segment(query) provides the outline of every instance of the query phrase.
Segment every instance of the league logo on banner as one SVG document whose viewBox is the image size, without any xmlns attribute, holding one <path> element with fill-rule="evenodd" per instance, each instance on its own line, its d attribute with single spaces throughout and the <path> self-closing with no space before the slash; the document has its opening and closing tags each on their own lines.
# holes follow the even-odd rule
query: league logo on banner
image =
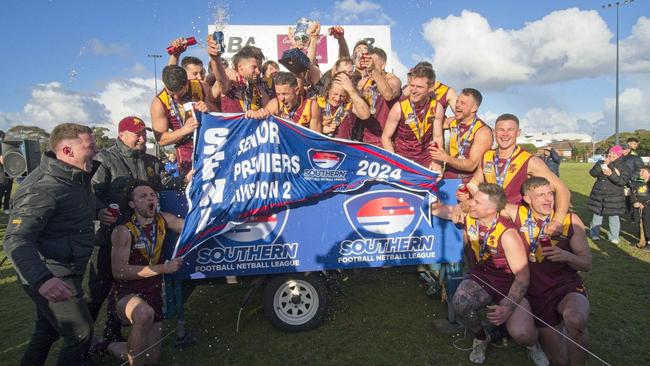
<svg viewBox="0 0 650 366">
<path fill-rule="evenodd" d="M 407 235 L 411 235 L 419 223 L 422 216 L 419 209 L 422 205 L 422 197 L 407 192 L 391 191 L 381 191 L 377 192 L 371 192 L 351 198 L 345 204 L 345 213 L 352 226 L 361 237 L 368 238 L 397 234 Z"/>
<path fill-rule="evenodd" d="M 194 178 L 188 190 L 189 210 L 173 256 L 184 256 L 207 240 L 235 228 L 235 232 L 222 236 L 217 240 L 254 241 L 279 230 L 281 217 L 280 210 L 294 204 L 311 202 L 331 193 L 355 191 L 370 181 L 381 181 L 415 192 L 435 192 L 437 174 L 397 155 L 367 144 L 329 138 L 288 121 L 271 116 L 264 120 L 249 119 L 242 116 L 227 117 L 222 115 L 202 114 L 194 152 Z M 363 207 L 360 217 L 355 217 L 364 233 L 377 233 L 387 230 L 404 231 L 418 224 L 410 222 L 422 216 L 413 202 L 413 198 L 406 193 L 394 199 L 373 200 Z M 242 226 L 250 216 L 256 216 Z"/>
</svg>

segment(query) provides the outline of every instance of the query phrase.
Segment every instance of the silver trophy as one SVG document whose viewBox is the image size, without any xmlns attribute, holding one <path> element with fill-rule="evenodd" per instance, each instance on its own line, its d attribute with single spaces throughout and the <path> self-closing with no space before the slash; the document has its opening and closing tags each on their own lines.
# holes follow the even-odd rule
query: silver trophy
<svg viewBox="0 0 650 366">
<path fill-rule="evenodd" d="M 312 21 L 306 18 L 302 17 L 297 20 L 296 27 L 294 33 L 294 40 L 297 44 L 302 46 L 306 45 L 309 41 L 309 37 L 308 30 L 310 25 Z"/>
</svg>

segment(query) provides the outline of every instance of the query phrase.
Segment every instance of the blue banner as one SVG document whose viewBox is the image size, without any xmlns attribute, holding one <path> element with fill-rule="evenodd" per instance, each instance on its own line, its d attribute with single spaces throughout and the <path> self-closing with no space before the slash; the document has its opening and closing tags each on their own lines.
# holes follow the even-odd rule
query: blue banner
<svg viewBox="0 0 650 366">
<path fill-rule="evenodd" d="M 188 190 L 189 206 L 184 227 L 172 256 L 184 256 L 198 248 L 200 244 L 245 222 L 248 217 L 255 216 L 257 220 L 277 220 L 278 211 L 296 204 L 315 204 L 333 193 L 350 192 L 361 188 L 365 183 L 373 181 L 385 182 L 411 192 L 437 192 L 437 174 L 397 155 L 367 144 L 329 138 L 288 121 L 272 117 L 262 120 L 211 114 L 201 114 L 201 127 L 197 130 L 194 157 L 194 178 Z M 382 234 L 382 220 L 377 221 L 370 215 L 354 218 L 359 233 L 371 237 Z M 403 222 L 408 221 L 408 210 L 418 209 L 419 203 L 408 201 L 405 196 L 390 202 L 392 213 L 399 212 Z M 361 210 L 350 202 L 349 210 Z M 292 253 L 292 246 L 281 250 Z M 402 202 L 408 202 L 410 208 L 402 207 Z M 268 221 L 263 227 L 274 224 Z M 273 252 L 281 249 L 269 248 Z M 401 231 L 414 228 L 404 227 Z"/>
<path fill-rule="evenodd" d="M 275 210 L 269 214 L 252 216 L 244 223 L 236 226 L 226 233 L 210 238 L 184 256 L 184 264 L 178 272 L 167 276 L 171 279 L 198 279 L 229 276 L 242 276 L 355 268 L 461 262 L 463 252 L 462 231 L 451 222 L 427 215 L 429 204 L 426 193 L 407 191 L 382 182 L 374 182 L 365 185 L 356 191 L 324 195 L 316 202 L 295 204 Z M 161 210 L 183 217 L 187 212 L 187 202 L 185 196 L 178 192 L 161 192 Z M 442 203 L 455 204 L 455 193 L 459 180 L 445 180 L 440 182 L 437 194 Z M 170 231 L 164 247 L 169 249 L 165 256 L 170 258 L 176 236 Z"/>
</svg>

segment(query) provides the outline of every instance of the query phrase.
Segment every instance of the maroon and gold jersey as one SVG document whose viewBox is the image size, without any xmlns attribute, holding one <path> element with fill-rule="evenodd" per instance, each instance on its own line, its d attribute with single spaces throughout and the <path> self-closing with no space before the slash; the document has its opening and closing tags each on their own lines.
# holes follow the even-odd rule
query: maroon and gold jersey
<svg viewBox="0 0 650 366">
<path fill-rule="evenodd" d="M 249 110 L 256 111 L 262 108 L 262 99 L 260 90 L 258 85 L 253 85 L 251 86 L 242 81 L 238 82 L 234 82 L 230 90 L 221 96 L 221 108 L 224 113 L 244 113 Z"/>
<path fill-rule="evenodd" d="M 490 128 L 485 122 L 478 118 L 475 121 L 469 124 L 464 124 L 459 122 L 455 119 L 450 122 L 449 127 L 450 131 L 449 150 L 450 157 L 459 158 L 462 149 L 462 158 L 468 158 L 473 144 L 476 133 L 483 127 Z M 462 179 L 463 183 L 468 183 L 474 172 L 463 172 L 451 167 L 447 167 L 444 173 L 443 177 L 447 179 Z"/>
<path fill-rule="evenodd" d="M 434 94 L 436 99 L 442 106 L 443 110 L 447 110 L 446 109 L 448 105 L 447 95 L 449 90 L 449 86 L 437 80 L 436 80 L 434 84 L 433 91 Z"/>
<path fill-rule="evenodd" d="M 469 251 L 470 269 L 466 277 L 480 285 L 492 296 L 495 301 L 499 301 L 503 296 L 508 294 L 510 288 L 514 280 L 514 276 L 508 264 L 503 247 L 502 240 L 503 234 L 509 229 L 514 229 L 511 219 L 499 215 L 493 228 L 480 225 L 479 221 L 467 215 L 465 219 L 465 232 L 469 245 Z M 482 243 L 486 243 L 482 254 Z"/>
<path fill-rule="evenodd" d="M 542 248 L 538 245 L 535 252 L 535 262 L 529 262 L 530 274 L 530 282 L 528 290 L 529 294 L 536 297 L 542 297 L 551 289 L 569 283 L 582 283 L 579 275 L 575 269 L 571 268 L 568 264 L 546 260 L 542 253 Z M 538 238 L 544 220 L 531 215 L 533 223 L 528 223 L 528 207 L 524 205 L 520 205 L 517 210 L 517 216 L 514 222 L 515 226 L 519 228 L 520 234 L 527 248 L 527 253 L 530 252 L 531 239 L 528 225 L 532 225 L 534 238 Z M 570 240 L 573 234 L 571 214 L 568 214 L 564 220 L 561 235 L 557 238 L 551 237 L 551 244 L 571 253 Z"/>
<path fill-rule="evenodd" d="M 321 111 L 322 118 L 323 122 L 327 118 L 333 118 L 337 126 L 334 132 L 329 134 L 329 136 L 344 139 L 351 139 L 356 117 L 352 110 L 352 103 L 348 102 L 344 105 L 338 107 L 333 110 L 333 107 L 329 106 L 326 98 L 320 95 L 316 100 Z"/>
<path fill-rule="evenodd" d="M 184 124 L 187 117 L 187 113 L 184 109 L 183 103 L 178 103 L 174 101 L 165 88 L 156 96 L 161 102 L 165 111 L 166 116 L 169 123 L 169 129 L 173 131 L 180 129 Z M 186 174 L 191 167 L 192 156 L 193 152 L 193 140 L 192 135 L 188 135 L 179 142 L 175 144 L 181 174 Z M 187 95 L 182 98 L 185 103 L 203 101 L 205 96 L 201 83 L 197 80 L 190 80 L 190 89 Z"/>
<path fill-rule="evenodd" d="M 369 79 L 364 85 L 360 92 L 368 104 L 371 110 L 371 116 L 365 120 L 357 119 L 361 126 L 362 130 L 362 141 L 374 145 L 383 149 L 381 138 L 385 124 L 389 114 L 390 110 L 399 99 L 399 96 L 390 101 L 385 100 L 377 88 L 375 82 Z"/>
<path fill-rule="evenodd" d="M 508 159 L 499 157 L 495 162 L 495 157 L 497 157 L 497 149 L 489 150 L 484 154 L 481 162 L 481 166 L 485 182 L 490 183 L 501 185 L 505 191 L 508 203 L 515 204 L 520 204 L 522 200 L 521 190 L 521 186 L 528 177 L 528 164 L 532 155 L 518 145 L 510 158 L 510 162 L 505 173 L 503 171 L 506 167 Z M 499 184 L 499 177 L 503 178 L 503 183 Z"/>
<path fill-rule="evenodd" d="M 299 106 L 293 110 L 289 110 L 283 103 L 281 103 L 276 97 L 275 100 L 277 104 L 278 111 L 278 115 L 283 118 L 288 119 L 304 127 L 309 128 L 312 116 L 311 113 L 311 108 L 313 100 L 309 98 L 305 98 L 301 96 L 301 100 Z"/>
<path fill-rule="evenodd" d="M 418 108 L 413 109 L 411 102 L 408 98 L 403 98 L 400 102 L 401 114 L 396 131 L 393 137 L 394 143 L 394 148 L 396 153 L 426 168 L 430 166 L 432 159 L 427 149 L 429 144 L 433 141 L 433 128 L 436 110 L 438 103 L 433 97 L 429 102 Z"/>
<path fill-rule="evenodd" d="M 142 241 L 143 236 L 139 228 L 135 223 L 135 214 L 125 225 L 130 232 L 131 240 L 130 253 L 128 263 L 130 265 L 146 266 L 160 264 L 163 251 L 163 245 L 166 234 L 166 222 L 161 214 L 156 214 L 154 221 L 156 226 L 154 231 L 152 225 L 142 228 L 145 232 L 145 236 L 150 242 Z M 155 276 L 133 280 L 114 280 L 114 286 L 119 298 L 122 294 L 135 293 L 142 293 L 146 294 L 161 290 L 162 276 Z M 155 244 L 152 250 L 148 251 L 146 246 L 151 244 L 151 235 L 155 231 Z"/>
</svg>

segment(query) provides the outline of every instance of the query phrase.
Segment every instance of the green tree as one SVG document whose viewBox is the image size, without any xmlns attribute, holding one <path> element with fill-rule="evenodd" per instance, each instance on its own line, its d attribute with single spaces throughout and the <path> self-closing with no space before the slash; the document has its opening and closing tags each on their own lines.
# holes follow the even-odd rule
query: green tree
<svg viewBox="0 0 650 366">
<path fill-rule="evenodd" d="M 632 132 L 623 132 L 619 133 L 619 140 L 621 143 L 625 142 L 628 138 L 633 137 L 637 138 L 639 140 L 640 144 L 638 151 L 639 155 L 644 156 L 650 155 L 650 130 L 643 129 L 639 129 Z M 612 135 L 597 144 L 597 152 L 603 152 L 607 150 L 607 149 L 615 144 L 615 135 Z"/>
<path fill-rule="evenodd" d="M 572 147 L 572 154 L 573 160 L 578 161 L 586 161 L 586 157 L 590 152 L 591 148 L 585 144 L 573 144 Z"/>
<path fill-rule="evenodd" d="M 7 132 L 6 136 L 6 140 L 35 140 L 39 142 L 42 151 L 48 150 L 50 134 L 40 127 L 34 126 L 17 125 L 10 128 Z"/>
<path fill-rule="evenodd" d="M 105 134 L 110 130 L 105 127 L 96 126 L 92 127 L 93 134 L 95 138 L 97 149 L 104 149 L 109 147 L 116 143 L 114 138 L 110 138 Z"/>
</svg>

